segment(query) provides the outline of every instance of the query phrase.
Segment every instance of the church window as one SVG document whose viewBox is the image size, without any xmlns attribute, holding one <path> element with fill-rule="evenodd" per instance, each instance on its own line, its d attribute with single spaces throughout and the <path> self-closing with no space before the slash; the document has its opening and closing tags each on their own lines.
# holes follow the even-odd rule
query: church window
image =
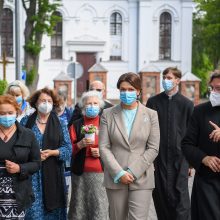
<svg viewBox="0 0 220 220">
<path fill-rule="evenodd" d="M 1 23 L 1 57 L 5 51 L 6 56 L 9 57 L 13 57 L 13 13 L 11 9 L 5 8 L 4 10 L 3 8 L 2 20 L 0 21 Z"/>
<path fill-rule="evenodd" d="M 51 59 L 62 59 L 62 42 L 63 38 L 62 33 L 63 26 L 62 21 L 62 16 L 60 12 L 55 12 L 54 14 L 58 17 L 60 17 L 60 19 L 57 23 L 54 28 L 54 33 L 51 38 Z"/>
<path fill-rule="evenodd" d="M 170 13 L 166 12 L 165 12 L 161 14 L 160 19 L 160 29 L 159 46 L 159 56 L 160 60 L 170 60 L 171 58 L 171 34 L 172 22 Z"/>
<path fill-rule="evenodd" d="M 111 16 L 110 23 L 111 35 L 122 35 L 122 19 L 121 15 L 117 12 L 113 13 Z"/>
<path fill-rule="evenodd" d="M 110 56 L 110 60 L 121 60 L 122 48 L 122 17 L 120 13 L 116 12 L 115 12 L 111 15 L 110 20 L 110 33 L 111 37 Z"/>
</svg>

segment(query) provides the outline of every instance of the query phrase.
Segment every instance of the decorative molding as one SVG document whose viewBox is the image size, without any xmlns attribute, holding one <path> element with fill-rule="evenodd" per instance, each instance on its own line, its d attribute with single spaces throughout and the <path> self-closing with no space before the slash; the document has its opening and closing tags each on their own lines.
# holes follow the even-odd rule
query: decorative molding
<svg viewBox="0 0 220 220">
<path fill-rule="evenodd" d="M 70 16 L 67 9 L 64 7 L 60 7 L 56 10 L 62 14 L 62 18 L 65 22 L 66 21 L 70 20 Z"/>
<path fill-rule="evenodd" d="M 93 21 L 95 24 L 98 20 L 98 17 L 96 9 L 94 7 L 87 3 L 86 3 L 82 5 L 77 11 L 74 17 L 72 18 L 75 19 L 76 22 L 79 22 L 80 20 L 81 15 L 82 11 L 85 11 L 86 10 L 92 13 Z"/>
<path fill-rule="evenodd" d="M 8 1 L 4 1 L 4 5 L 3 8 L 7 8 L 11 10 L 12 10 L 12 11 L 14 15 L 15 9 L 14 1 L 12 0 L 6 0 Z"/>
<path fill-rule="evenodd" d="M 83 35 L 76 37 L 71 41 L 67 41 L 67 45 L 99 45 L 104 46 L 106 42 L 96 37 L 89 35 Z"/>
<path fill-rule="evenodd" d="M 122 21 L 125 23 L 128 23 L 129 21 L 129 15 L 128 11 L 127 11 L 123 8 L 115 4 L 116 5 L 114 5 L 106 10 L 103 15 L 104 21 L 104 22 L 108 22 L 110 19 L 111 14 L 115 12 L 116 12 L 120 13 L 122 17 Z"/>
<path fill-rule="evenodd" d="M 163 5 L 156 9 L 156 10 L 153 15 L 153 21 L 158 22 L 156 21 L 160 21 L 159 20 L 160 15 L 164 12 L 168 12 L 172 15 L 174 22 L 179 22 L 179 16 L 177 10 L 172 6 L 168 4 L 163 4 Z"/>
</svg>

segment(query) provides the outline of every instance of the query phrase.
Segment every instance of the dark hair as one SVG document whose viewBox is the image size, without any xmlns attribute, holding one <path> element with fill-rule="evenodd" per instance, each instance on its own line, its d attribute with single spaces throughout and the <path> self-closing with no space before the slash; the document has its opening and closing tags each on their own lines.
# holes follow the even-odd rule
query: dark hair
<svg viewBox="0 0 220 220">
<path fill-rule="evenodd" d="M 216 78 L 220 78 L 220 72 L 216 71 L 212 73 L 210 77 L 209 84 Z"/>
<path fill-rule="evenodd" d="M 7 94 L 3 95 L 0 95 L 0 105 L 4 104 L 8 104 L 12 105 L 15 109 L 17 113 L 18 114 L 22 113 L 21 112 L 20 106 L 18 104 L 14 96 Z"/>
<path fill-rule="evenodd" d="M 30 104 L 30 106 L 36 109 L 36 102 L 37 102 L 39 97 L 42 93 L 46 94 L 51 97 L 53 101 L 53 105 L 56 107 L 60 105 L 60 100 L 58 96 L 55 92 L 55 91 L 46 87 L 45 88 L 38 90 L 29 97 L 28 101 Z"/>
<path fill-rule="evenodd" d="M 117 84 L 117 88 L 120 89 L 120 86 L 122 82 L 127 82 L 132 85 L 135 89 L 140 90 L 141 90 L 141 80 L 139 75 L 131 72 L 123 74 L 119 77 Z"/>
<path fill-rule="evenodd" d="M 170 67 L 166 68 L 163 72 L 163 76 L 165 76 L 167 74 L 169 74 L 167 73 L 171 71 L 173 75 L 177 78 L 181 79 L 182 75 L 181 71 L 176 67 Z"/>
</svg>

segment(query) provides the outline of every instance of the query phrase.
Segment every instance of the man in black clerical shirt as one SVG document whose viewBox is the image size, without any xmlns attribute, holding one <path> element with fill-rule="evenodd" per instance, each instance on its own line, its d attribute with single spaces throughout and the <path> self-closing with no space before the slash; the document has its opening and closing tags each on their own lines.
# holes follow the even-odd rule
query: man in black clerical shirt
<svg viewBox="0 0 220 220">
<path fill-rule="evenodd" d="M 158 220 L 190 220 L 190 202 L 188 188 L 188 176 L 189 166 L 182 153 L 181 148 L 181 142 L 185 134 L 188 123 L 193 110 L 193 103 L 187 98 L 182 95 L 178 92 L 178 87 L 182 75 L 180 69 L 169 67 L 163 71 L 163 79 L 162 84 L 165 91 L 149 99 L 146 106 L 157 111 L 160 125 L 160 149 L 159 154 L 155 161 L 155 188 L 153 192 L 153 198 L 157 214 Z"/>
<path fill-rule="evenodd" d="M 196 106 L 189 124 L 186 135 L 182 142 L 182 149 L 185 156 L 188 161 L 196 170 L 193 186 L 191 202 L 191 220 L 220 220 L 220 127 L 220 73 L 215 72 L 211 77 L 209 82 L 210 88 L 210 94 L 209 101 Z"/>
</svg>

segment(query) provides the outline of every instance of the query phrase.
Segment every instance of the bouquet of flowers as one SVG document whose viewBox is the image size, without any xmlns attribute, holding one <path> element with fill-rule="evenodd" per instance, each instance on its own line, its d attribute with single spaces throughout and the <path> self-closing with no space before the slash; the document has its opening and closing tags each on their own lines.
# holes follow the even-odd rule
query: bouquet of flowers
<svg viewBox="0 0 220 220">
<path fill-rule="evenodd" d="M 91 134 L 96 132 L 97 131 L 97 127 L 91 124 L 89 125 L 83 125 L 81 128 L 81 133 L 84 134 Z"/>
</svg>

